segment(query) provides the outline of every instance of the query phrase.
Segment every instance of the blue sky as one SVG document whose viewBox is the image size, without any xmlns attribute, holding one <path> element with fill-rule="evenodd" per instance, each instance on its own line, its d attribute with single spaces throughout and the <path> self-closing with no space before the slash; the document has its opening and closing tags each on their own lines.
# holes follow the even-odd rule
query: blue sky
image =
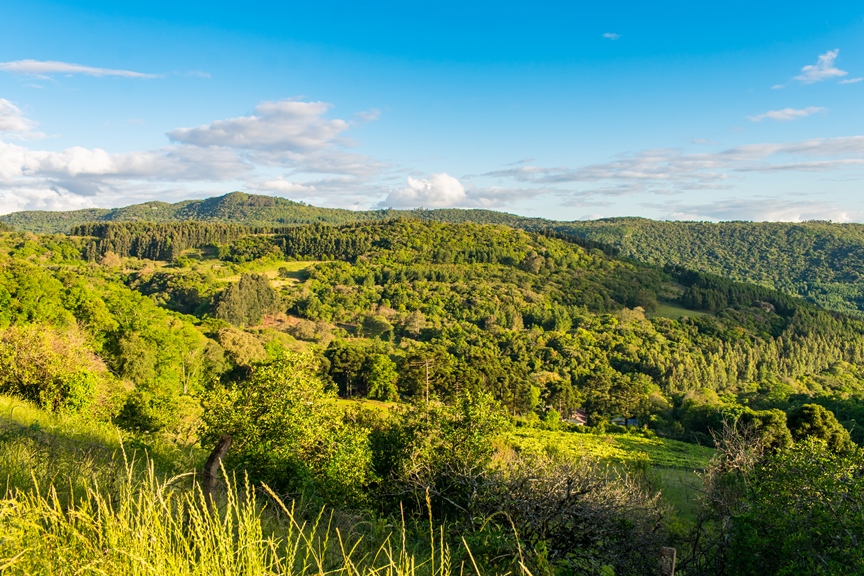
<svg viewBox="0 0 864 576">
<path fill-rule="evenodd" d="M 5 0 L 0 15 L 0 212 L 124 205 L 154 199 L 169 201 L 218 195 L 238 189 L 336 207 L 484 207 L 558 219 L 634 216 L 671 219 L 864 221 L 864 80 L 864 4 L 843 1 L 817 6 L 786 2 L 643 2 L 591 3 L 371 2 L 57 2 Z"/>
</svg>

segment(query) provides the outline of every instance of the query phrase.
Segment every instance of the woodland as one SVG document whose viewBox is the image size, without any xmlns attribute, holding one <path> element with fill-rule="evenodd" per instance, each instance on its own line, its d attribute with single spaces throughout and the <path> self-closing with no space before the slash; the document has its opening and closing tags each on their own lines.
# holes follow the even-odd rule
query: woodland
<svg viewBox="0 0 864 576">
<path fill-rule="evenodd" d="M 864 379 L 864 321 L 857 307 L 857 229 L 830 224 L 662 223 L 634 219 L 565 223 L 531 220 L 485 211 L 333 211 L 280 200 L 235 194 L 217 199 L 103 211 L 9 215 L 0 236 L 0 475 L 5 487 L 0 504 L 0 569 L 3 573 L 230 574 L 658 574 L 662 547 L 677 549 L 677 574 L 851 574 L 864 572 Z M 213 447 L 230 443 L 213 469 L 204 465 Z"/>
</svg>

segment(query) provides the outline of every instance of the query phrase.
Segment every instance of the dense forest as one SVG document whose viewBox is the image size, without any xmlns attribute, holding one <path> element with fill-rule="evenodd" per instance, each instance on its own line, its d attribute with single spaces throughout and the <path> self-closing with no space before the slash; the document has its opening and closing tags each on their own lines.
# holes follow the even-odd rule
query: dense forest
<svg viewBox="0 0 864 576">
<path fill-rule="evenodd" d="M 229 483 L 207 497 L 224 503 L 221 513 L 260 515 L 261 530 L 274 530 L 287 520 L 314 523 L 319 509 L 363 520 L 363 539 L 387 543 L 385 525 L 401 525 L 399 552 L 427 558 L 435 575 L 444 562 L 485 573 L 655 574 L 661 545 L 679 548 L 683 574 L 710 574 L 837 573 L 838 567 L 864 567 L 860 461 L 864 432 L 864 321 L 767 287 L 668 261 L 662 267 L 616 256 L 606 241 L 494 224 L 446 223 L 390 213 L 367 222 L 289 226 L 249 222 L 97 222 L 70 227 L 70 235 L 4 231 L 0 242 L 0 401 L 22 402 L 57 424 L 50 430 L 0 417 L 0 473 L 10 474 L 8 501 L 37 516 L 54 505 L 27 491 L 29 455 L 67 445 L 77 455 L 82 426 L 106 426 L 152 462 L 119 483 L 95 464 L 114 450 L 89 448 L 90 476 L 106 486 L 128 485 L 130 502 L 158 501 L 168 488 L 146 474 L 174 475 L 198 467 L 212 447 L 231 440 L 221 458 L 228 476 L 245 477 L 288 513 L 271 517 Z M 44 526 L 27 516 L 0 516 L 25 537 L 0 544 L 0 558 L 22 558 L 19 574 L 46 569 L 39 542 L 59 537 L 57 515 L 81 518 L 78 506 L 104 506 L 101 518 L 113 518 L 125 496 L 98 491 L 76 470 Z M 704 479 L 700 499 L 676 498 L 673 479 L 700 482 Z M 128 562 L 82 548 L 75 553 L 89 562 Z M 279 566 L 289 549 L 275 544 L 259 553 Z M 221 547 L 194 540 L 195 556 L 219 555 Z M 194 495 L 177 510 L 178 518 L 198 517 Z M 362 571 L 382 570 L 372 546 Z M 794 536 L 782 547 L 767 520 Z M 33 477 L 51 483 L 60 470 L 49 466 Z M 176 548 L 161 544 L 139 554 L 171 554 Z M 815 565 L 812 550 L 830 551 Z M 627 445 L 652 447 L 618 454 Z M 790 489 L 803 497 L 790 505 Z"/>
<path fill-rule="evenodd" d="M 259 230 L 316 223 L 338 225 L 361 222 L 379 222 L 397 218 L 452 223 L 500 224 L 559 237 L 574 237 L 581 245 L 662 267 L 669 264 L 718 275 L 730 279 L 758 284 L 803 297 L 827 309 L 855 313 L 864 310 L 864 290 L 861 279 L 864 274 L 864 225 L 824 222 L 783 223 L 753 222 L 665 222 L 636 218 L 614 218 L 591 221 L 560 222 L 519 216 L 488 210 L 465 210 L 461 209 L 356 211 L 320 208 L 280 198 L 235 192 L 221 197 L 170 204 L 154 202 L 114 209 L 91 209 L 66 212 L 21 212 L 0 216 L 0 221 L 19 230 L 40 233 L 69 233 L 74 227 L 97 222 L 207 222 L 240 225 Z"/>
<path fill-rule="evenodd" d="M 861 224 L 840 224 L 825 222 L 782 223 L 724 222 L 715 224 L 704 222 L 660 222 L 637 218 L 614 218 L 592 221 L 554 224 L 554 228 L 561 233 L 574 234 L 609 246 L 623 256 L 658 265 L 673 264 L 716 274 L 732 279 L 756 283 L 789 293 L 799 295 L 828 309 L 857 313 L 864 310 L 864 228 Z"/>
</svg>

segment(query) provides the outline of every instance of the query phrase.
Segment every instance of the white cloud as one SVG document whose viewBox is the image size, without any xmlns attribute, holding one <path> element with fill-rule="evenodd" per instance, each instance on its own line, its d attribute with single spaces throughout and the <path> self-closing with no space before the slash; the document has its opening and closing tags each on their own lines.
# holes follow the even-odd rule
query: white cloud
<svg viewBox="0 0 864 576">
<path fill-rule="evenodd" d="M 788 121 L 806 117 L 818 113 L 827 111 L 822 107 L 815 107 L 811 106 L 803 109 L 786 108 L 781 110 L 774 110 L 753 116 L 748 116 L 748 119 L 753 122 L 761 122 L 762 120 L 769 119 L 777 121 Z"/>
<path fill-rule="evenodd" d="M 840 81 L 839 83 L 842 84 L 855 84 L 864 81 L 864 77 L 855 77 L 857 78 L 845 79 Z"/>
<path fill-rule="evenodd" d="M 618 39 L 622 36 L 621 35 L 616 33 L 607 32 L 602 35 L 602 37 L 606 39 L 613 40 L 613 41 Z"/>
<path fill-rule="evenodd" d="M 92 200 L 88 198 L 49 186 L 41 185 L 40 186 L 6 187 L 0 192 L 0 214 L 25 210 L 72 210 L 95 207 Z"/>
<path fill-rule="evenodd" d="M 428 179 L 416 179 L 408 176 L 406 187 L 391 192 L 386 199 L 379 204 L 380 207 L 407 208 L 415 208 L 419 207 L 434 208 L 449 207 L 459 205 L 466 200 L 466 193 L 465 188 L 459 180 L 445 173 L 431 175 Z"/>
<path fill-rule="evenodd" d="M 259 190 L 290 194 L 302 193 L 305 194 L 314 193 L 317 188 L 313 185 L 305 185 L 286 180 L 281 177 L 261 182 L 254 187 Z"/>
<path fill-rule="evenodd" d="M 171 131 L 173 144 L 151 150 L 115 153 L 98 148 L 71 147 L 61 150 L 41 150 L 0 140 L 0 190 L 17 190 L 16 194 L 37 199 L 33 205 L 47 205 L 51 197 L 67 206 L 76 205 L 66 194 L 112 204 L 130 199 L 161 195 L 182 194 L 184 198 L 201 190 L 200 186 L 221 183 L 226 186 L 297 195 L 326 202 L 329 197 L 354 200 L 380 197 L 386 165 L 371 158 L 343 149 L 350 142 L 342 136 L 350 122 L 322 118 L 330 105 L 316 102 L 281 101 L 263 103 L 256 108 L 255 115 L 213 122 L 201 127 Z M 32 122 L 23 117 L 19 108 L 7 101 L 0 99 L 0 129 L 9 137 L 33 136 Z M 272 173 L 271 168 L 282 169 L 282 177 L 269 179 L 262 174 Z M 8 199 L 0 206 L 0 210 L 13 209 Z M 23 190 L 31 190 L 29 197 Z"/>
<path fill-rule="evenodd" d="M 559 185 L 569 183 L 597 183 L 591 188 L 578 193 L 583 196 L 616 196 L 641 193 L 660 194 L 674 194 L 690 190 L 718 190 L 730 188 L 747 173 L 798 172 L 823 173 L 862 168 L 864 164 L 864 136 L 815 139 L 786 143 L 769 143 L 744 145 L 713 152 L 686 153 L 673 149 L 648 150 L 621 157 L 612 161 L 573 168 L 561 167 L 517 166 L 491 172 L 482 175 L 489 178 L 508 179 L 532 185 Z"/>
<path fill-rule="evenodd" d="M 330 120 L 322 117 L 332 105 L 321 102 L 306 102 L 291 100 L 284 100 L 275 102 L 265 102 L 256 107 L 252 115 L 216 121 L 196 128 L 181 128 L 169 132 L 168 136 L 173 141 L 196 146 L 224 146 L 248 150 L 305 152 L 325 147 L 350 126 L 346 121 L 339 119 Z"/>
<path fill-rule="evenodd" d="M 693 205 L 681 204 L 645 205 L 668 212 L 667 217 L 680 220 L 717 220 L 722 221 L 739 220 L 799 222 L 809 220 L 831 220 L 835 222 L 846 222 L 862 219 L 864 213 L 851 211 L 835 204 L 822 201 L 798 200 L 776 197 L 737 199 L 731 198 L 718 200 L 710 203 Z"/>
<path fill-rule="evenodd" d="M 20 60 L 0 63 L 0 70 L 14 74 L 42 77 L 46 77 L 56 74 L 74 75 L 79 74 L 97 77 L 113 76 L 150 79 L 160 77 L 158 75 L 118 69 L 113 69 L 85 66 L 77 64 L 54 61 Z"/>
<path fill-rule="evenodd" d="M 24 117 L 22 111 L 10 101 L 0 98 L 0 133 L 5 132 L 14 134 L 18 136 L 33 135 L 37 135 L 37 133 L 33 133 L 34 122 Z"/>
<path fill-rule="evenodd" d="M 804 66 L 801 71 L 800 75 L 793 78 L 805 84 L 810 84 L 834 78 L 846 76 L 848 72 L 839 69 L 834 66 L 834 62 L 839 54 L 839 49 L 833 49 L 819 56 L 816 64 Z"/>
</svg>

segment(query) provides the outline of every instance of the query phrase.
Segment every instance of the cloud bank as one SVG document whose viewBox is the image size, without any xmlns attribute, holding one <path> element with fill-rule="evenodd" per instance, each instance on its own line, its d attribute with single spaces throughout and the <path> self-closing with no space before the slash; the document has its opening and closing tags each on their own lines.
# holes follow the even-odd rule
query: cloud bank
<svg viewBox="0 0 864 576">
<path fill-rule="evenodd" d="M 194 128 L 179 128 L 168 133 L 170 144 L 153 150 L 114 153 L 98 148 L 71 147 L 57 151 L 35 149 L 0 139 L 0 212 L 40 208 L 76 208 L 94 203 L 108 204 L 127 203 L 164 194 L 185 197 L 201 193 L 215 193 L 209 188 L 214 184 L 285 194 L 367 195 L 376 196 L 371 179 L 385 168 L 385 164 L 345 149 L 351 143 L 343 134 L 351 125 L 345 120 L 324 117 L 331 106 L 327 103 L 285 100 L 258 104 L 253 114 L 214 122 Z M 19 108 L 7 100 L 0 100 L 0 137 L 19 137 L 32 134 L 35 123 L 24 117 Z M 283 173 L 278 177 L 266 177 L 275 168 Z"/>
</svg>

